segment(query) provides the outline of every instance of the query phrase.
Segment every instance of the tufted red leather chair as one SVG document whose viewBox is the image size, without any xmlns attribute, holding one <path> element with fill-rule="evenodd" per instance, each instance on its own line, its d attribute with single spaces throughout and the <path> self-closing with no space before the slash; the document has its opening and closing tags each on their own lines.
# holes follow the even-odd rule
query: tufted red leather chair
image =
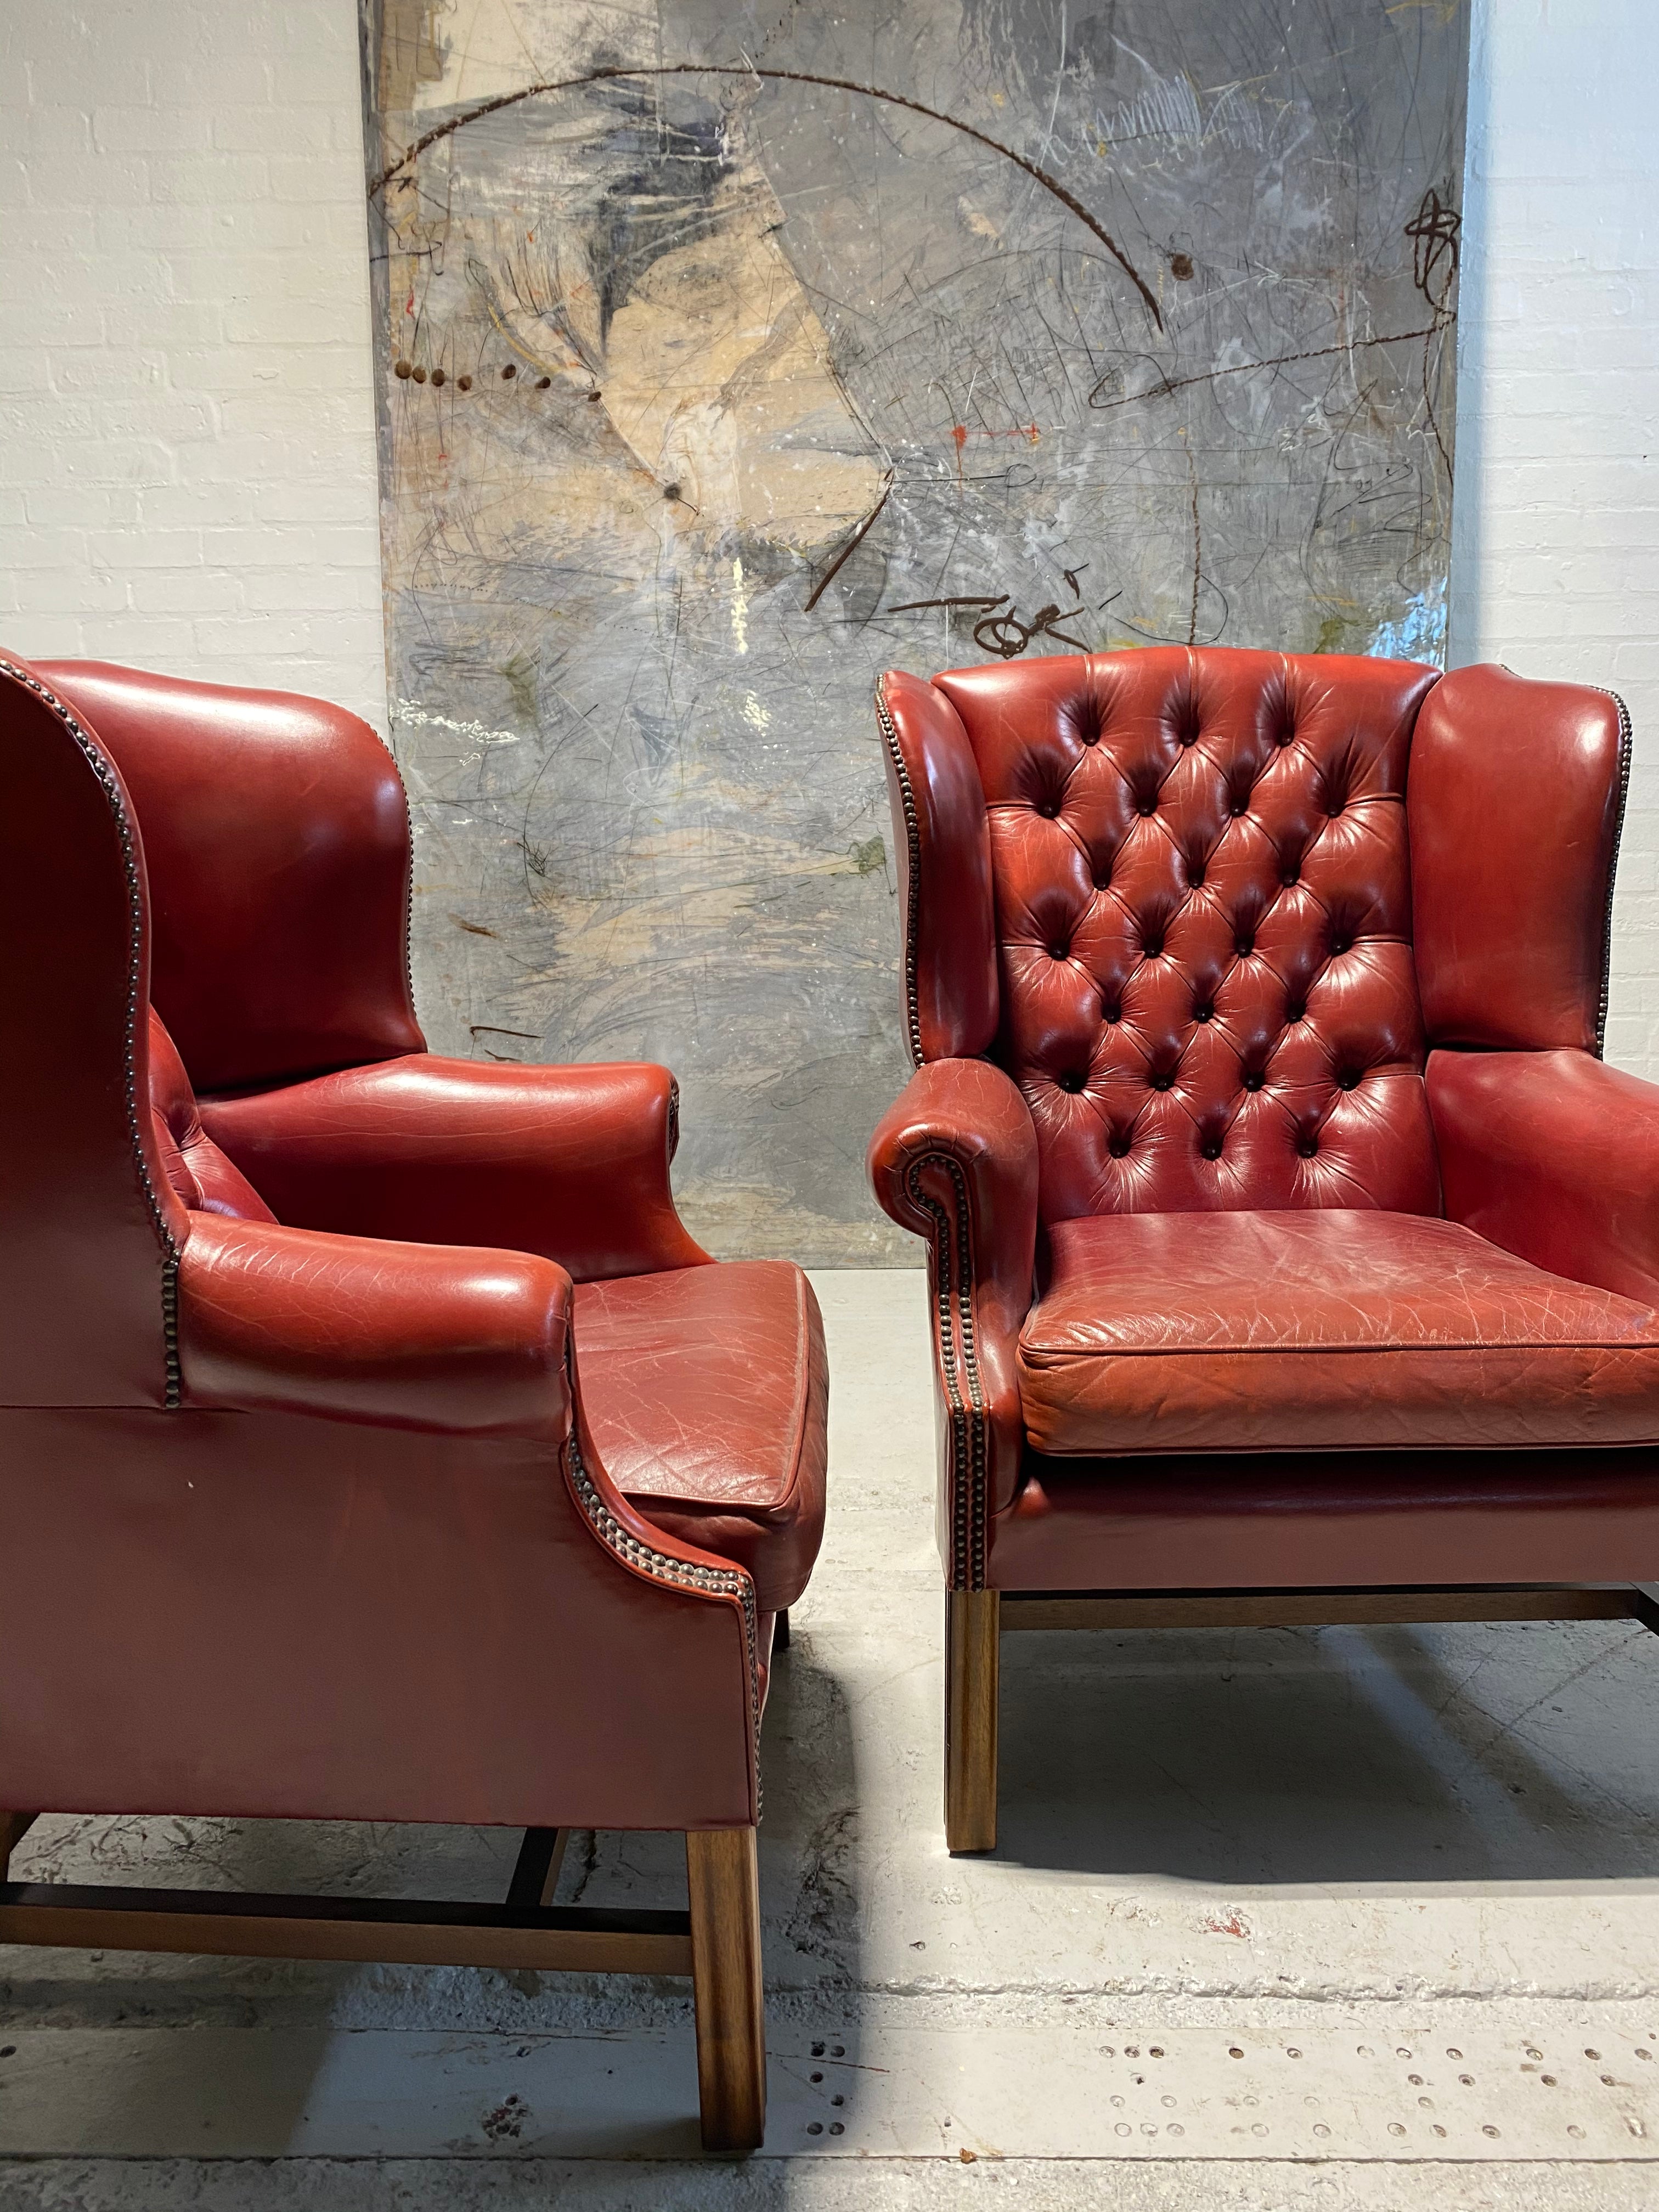
<svg viewBox="0 0 1659 2212">
<path fill-rule="evenodd" d="M 407 962 L 410 824 L 396 767 L 367 725 L 323 702 L 173 681 L 104 665 L 0 659 L 0 748 L 8 795 L 0 896 L 8 1067 L 0 1237 L 0 1866 L 33 1814 L 94 1811 L 516 1825 L 531 1832 L 510 1902 L 483 1926 L 455 1907 L 366 1907 L 369 1925 L 265 1908 L 257 1929 L 140 1892 L 138 1927 L 100 1893 L 13 1884 L 0 1892 L 0 1939 L 695 1972 L 706 2140 L 728 2148 L 758 2141 L 765 2094 L 755 1873 L 758 1729 L 775 1621 L 806 1584 L 823 1528 L 827 1379 L 821 1325 L 805 1278 L 785 1262 L 712 1263 L 679 1223 L 670 1189 L 677 1094 L 658 1066 L 486 1065 L 428 1054 L 412 1007 Z M 686 1830 L 691 1913 L 614 1915 L 599 1929 L 548 1903 L 559 1835 L 574 1826 Z"/>
<path fill-rule="evenodd" d="M 883 680 L 878 699 L 902 863 L 906 1011 L 916 1075 L 874 1133 L 870 1169 L 883 1207 L 928 1243 L 941 1415 L 941 1534 L 949 1594 L 945 1821 L 953 1850 L 994 1844 L 997 1639 L 1008 1628 L 1176 1621 L 1656 1614 L 1638 1583 L 1659 1575 L 1659 1090 L 1603 1066 L 1609 899 L 1630 752 L 1628 720 L 1611 695 L 1477 667 L 1450 674 L 1385 660 L 1164 648 Z"/>
</svg>

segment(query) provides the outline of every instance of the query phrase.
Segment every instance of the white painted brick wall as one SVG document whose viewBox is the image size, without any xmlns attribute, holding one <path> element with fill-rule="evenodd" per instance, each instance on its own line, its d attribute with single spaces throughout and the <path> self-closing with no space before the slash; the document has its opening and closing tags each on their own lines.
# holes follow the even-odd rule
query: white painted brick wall
<svg viewBox="0 0 1659 2212">
<path fill-rule="evenodd" d="M 343 0 L 0 0 L 0 631 L 22 652 L 98 653 L 187 674 L 283 684 L 340 697 L 386 726 L 355 6 Z M 1522 672 L 1617 686 L 1636 717 L 1638 757 L 1619 890 L 1611 1056 L 1659 1077 L 1659 157 L 1650 102 L 1659 70 L 1659 0 L 1475 0 L 1453 600 L 1454 658 L 1500 658 Z"/>
<path fill-rule="evenodd" d="M 1620 690 L 1635 721 L 1635 763 L 1619 876 L 1608 1059 L 1659 1079 L 1659 129 L 1653 118 L 1653 86 L 1659 75 L 1659 6 L 1655 0 L 1480 0 L 1473 41 L 1463 275 L 1451 627 L 1454 660 L 1499 659 L 1525 675 L 1585 681 Z"/>
<path fill-rule="evenodd" d="M 98 655 L 209 679 L 270 684 L 338 697 L 385 729 L 385 687 L 356 30 L 351 0 L 0 0 L 0 635 L 24 653 Z"/>
</svg>

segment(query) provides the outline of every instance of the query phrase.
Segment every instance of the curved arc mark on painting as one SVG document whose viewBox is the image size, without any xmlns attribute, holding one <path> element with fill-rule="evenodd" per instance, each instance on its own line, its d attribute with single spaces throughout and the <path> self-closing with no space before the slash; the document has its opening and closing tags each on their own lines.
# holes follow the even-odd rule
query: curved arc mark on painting
<svg viewBox="0 0 1659 2212">
<path fill-rule="evenodd" d="M 1087 227 L 1104 246 L 1136 288 L 1156 327 L 1162 332 L 1164 323 L 1156 297 L 1133 263 L 1102 223 L 1048 170 L 964 121 L 909 97 L 854 81 L 802 71 L 711 64 L 678 64 L 632 68 L 610 64 L 568 79 L 541 82 L 482 102 L 427 131 L 369 182 L 368 196 L 372 200 L 423 151 L 471 123 L 530 99 L 618 79 L 681 76 L 713 76 L 805 83 L 849 92 L 906 109 L 957 130 L 1024 171 Z"/>
</svg>

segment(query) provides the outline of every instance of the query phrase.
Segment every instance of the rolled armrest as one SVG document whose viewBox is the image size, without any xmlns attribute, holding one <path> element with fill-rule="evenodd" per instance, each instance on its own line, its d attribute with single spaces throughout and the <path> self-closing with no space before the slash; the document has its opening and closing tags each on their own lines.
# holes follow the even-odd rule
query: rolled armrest
<svg viewBox="0 0 1659 2212">
<path fill-rule="evenodd" d="M 648 1064 L 509 1066 L 417 1054 L 340 1071 L 278 1090 L 200 1101 L 201 1122 L 282 1221 L 345 1235 L 509 1249 L 552 1259 L 578 1280 L 668 1270 L 708 1260 L 679 1221 L 669 1182 L 676 1122 L 676 1089 L 667 1070 Z"/>
<path fill-rule="evenodd" d="M 1427 1091 L 1439 1152 L 1447 1215 L 1547 1271 L 1651 1304 L 1659 1304 L 1659 1087 L 1610 1067 L 1580 1049 L 1434 1053 L 1427 1061 Z"/>
<path fill-rule="evenodd" d="M 1016 1362 L 1018 1338 L 1031 1302 L 1037 1206 L 1037 1146 L 1030 1109 L 1012 1079 L 988 1061 L 945 1059 L 922 1066 L 878 1126 L 870 1146 L 869 1169 L 878 1200 L 895 1221 L 930 1241 L 936 1291 L 933 1320 L 940 1384 L 948 1413 L 945 1438 L 952 1577 L 957 1586 L 976 1586 L 982 1579 L 983 1516 L 1009 1504 L 1017 1491 L 1024 1432 Z"/>
<path fill-rule="evenodd" d="M 572 1411 L 565 1350 L 573 1288 L 568 1273 L 550 1261 L 523 1253 L 350 1237 L 276 1224 L 194 1213 L 180 1258 L 178 1286 L 179 1351 L 184 1401 L 191 1407 L 301 1413 L 412 1428 L 542 1437 L 556 1447 L 568 1436 Z"/>
</svg>

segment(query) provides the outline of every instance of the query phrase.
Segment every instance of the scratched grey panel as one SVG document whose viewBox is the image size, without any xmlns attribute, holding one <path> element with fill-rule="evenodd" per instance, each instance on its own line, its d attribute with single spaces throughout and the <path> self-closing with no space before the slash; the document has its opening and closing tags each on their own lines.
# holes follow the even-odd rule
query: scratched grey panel
<svg viewBox="0 0 1659 2212">
<path fill-rule="evenodd" d="M 1169 641 L 1443 658 L 1451 483 L 1456 264 L 1467 33 L 1461 0 L 858 0 L 848 8 L 668 0 L 659 9 L 543 0 L 384 0 L 368 21 L 365 52 L 393 732 L 417 822 L 416 978 L 438 1048 L 529 1060 L 653 1056 L 676 1067 L 686 1097 L 678 1183 L 688 1218 L 722 1253 L 786 1249 L 815 1263 L 915 1257 L 866 1194 L 863 1145 L 904 1076 L 894 866 L 870 692 L 878 672 Z"/>
</svg>

